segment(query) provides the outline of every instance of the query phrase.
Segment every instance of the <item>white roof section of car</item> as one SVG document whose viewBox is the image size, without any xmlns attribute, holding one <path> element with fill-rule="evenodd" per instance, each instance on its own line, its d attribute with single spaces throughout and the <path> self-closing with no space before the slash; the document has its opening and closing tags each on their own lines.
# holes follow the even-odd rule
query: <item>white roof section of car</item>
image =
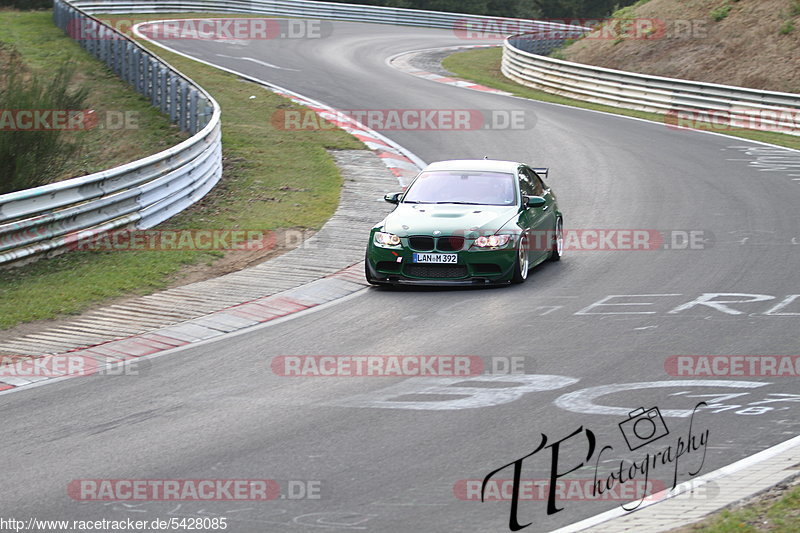
<svg viewBox="0 0 800 533">
<path fill-rule="evenodd" d="M 451 160 L 435 162 L 428 165 L 422 171 L 441 170 L 481 171 L 503 172 L 515 174 L 521 164 L 518 162 L 480 159 L 478 160 Z"/>
</svg>

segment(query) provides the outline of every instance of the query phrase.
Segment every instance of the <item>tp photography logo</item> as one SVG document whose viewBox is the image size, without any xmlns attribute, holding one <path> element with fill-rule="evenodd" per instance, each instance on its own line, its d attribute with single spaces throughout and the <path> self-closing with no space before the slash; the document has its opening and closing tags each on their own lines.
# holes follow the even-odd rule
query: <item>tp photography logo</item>
<svg viewBox="0 0 800 533">
<path fill-rule="evenodd" d="M 633 451 L 641 447 L 665 436 L 669 433 L 660 411 L 656 406 L 646 411 L 643 407 L 631 412 L 628 419 L 619 423 L 619 427 L 630 450 Z"/>
<path fill-rule="evenodd" d="M 531 452 L 494 470 L 484 477 L 480 487 L 480 502 L 510 500 L 509 529 L 514 532 L 527 527 L 533 523 L 520 524 L 520 501 L 533 500 L 546 500 L 546 515 L 553 515 L 565 509 L 558 504 L 566 500 L 615 499 L 621 494 L 634 494 L 630 501 L 632 505 L 621 504 L 622 510 L 633 511 L 646 501 L 651 502 L 675 495 L 679 477 L 684 471 L 691 479 L 701 471 L 705 461 L 709 439 L 709 429 L 699 430 L 695 419 L 700 408 L 709 406 L 706 402 L 700 402 L 692 409 L 686 432 L 678 435 L 673 442 L 664 446 L 662 439 L 670 434 L 658 408 L 632 410 L 627 419 L 617 423 L 630 453 L 648 446 L 647 451 L 641 451 L 633 456 L 614 458 L 608 456 L 615 448 L 608 444 L 601 446 L 595 432 L 582 425 L 566 436 L 552 441 L 542 432 L 538 446 Z M 545 450 L 551 451 L 545 464 L 550 470 L 549 478 L 539 485 L 547 488 L 546 497 L 536 497 L 532 488 L 536 483 L 523 483 L 523 462 Z M 570 474 L 580 470 L 594 469 L 594 475 L 589 489 L 574 499 L 560 489 Z M 513 466 L 513 475 L 510 481 L 495 476 Z M 578 457 L 563 457 L 568 453 L 575 453 L 582 441 L 585 452 L 578 451 Z M 671 477 L 671 483 L 664 483 L 654 476 Z M 503 481 L 502 491 L 492 489 L 499 481 Z M 682 483 L 680 491 L 687 486 Z M 658 442 L 664 447 L 658 449 Z"/>
</svg>

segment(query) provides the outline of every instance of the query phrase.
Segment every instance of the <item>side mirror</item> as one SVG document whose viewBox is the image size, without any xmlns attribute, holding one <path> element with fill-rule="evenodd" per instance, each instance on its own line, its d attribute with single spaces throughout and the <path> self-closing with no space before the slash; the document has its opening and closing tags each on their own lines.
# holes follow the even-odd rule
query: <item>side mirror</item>
<svg viewBox="0 0 800 533">
<path fill-rule="evenodd" d="M 384 197 L 384 200 L 389 203 L 395 204 L 399 204 L 400 198 L 403 194 L 402 191 L 397 193 L 386 194 Z"/>
<path fill-rule="evenodd" d="M 529 196 L 525 198 L 525 205 L 528 207 L 543 207 L 546 203 L 546 199 L 540 196 Z"/>
</svg>

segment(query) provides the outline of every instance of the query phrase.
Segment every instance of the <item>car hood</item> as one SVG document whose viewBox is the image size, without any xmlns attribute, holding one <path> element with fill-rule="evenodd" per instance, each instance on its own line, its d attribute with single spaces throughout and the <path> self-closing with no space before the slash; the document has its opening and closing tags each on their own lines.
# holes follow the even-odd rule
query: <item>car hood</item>
<svg viewBox="0 0 800 533">
<path fill-rule="evenodd" d="M 475 230 L 485 230 L 497 231 L 518 214 L 518 208 L 514 206 L 496 206 L 474 205 L 444 204 L 406 204 L 402 203 L 384 220 L 384 230 L 402 237 L 413 235 L 429 235 L 436 231 L 440 231 L 442 235 L 462 234 L 466 231 Z"/>
</svg>

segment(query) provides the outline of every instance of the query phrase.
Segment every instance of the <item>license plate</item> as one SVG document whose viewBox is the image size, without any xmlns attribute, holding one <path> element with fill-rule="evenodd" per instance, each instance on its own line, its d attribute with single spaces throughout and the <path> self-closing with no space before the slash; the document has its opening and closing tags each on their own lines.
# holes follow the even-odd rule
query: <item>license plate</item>
<svg viewBox="0 0 800 533">
<path fill-rule="evenodd" d="M 424 253 L 413 253 L 413 263 L 448 263 L 457 264 L 457 254 Z"/>
</svg>

